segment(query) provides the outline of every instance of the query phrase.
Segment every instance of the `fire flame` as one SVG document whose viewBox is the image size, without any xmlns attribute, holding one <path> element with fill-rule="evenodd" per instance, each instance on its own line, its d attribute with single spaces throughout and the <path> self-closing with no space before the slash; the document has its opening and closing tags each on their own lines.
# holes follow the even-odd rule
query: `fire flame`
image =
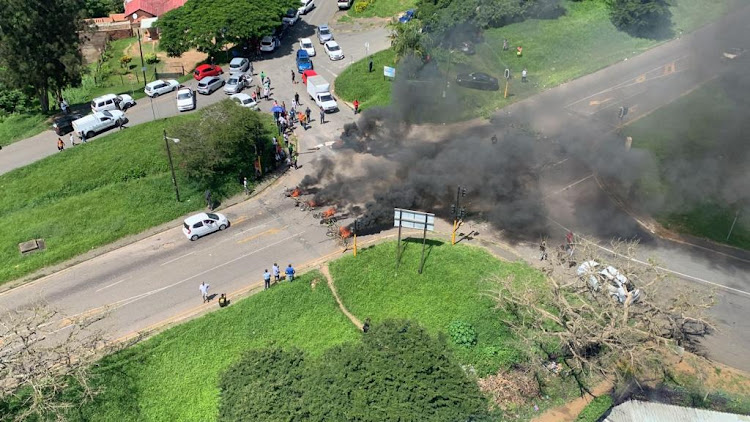
<svg viewBox="0 0 750 422">
<path fill-rule="evenodd" d="M 301 190 L 299 188 L 295 188 L 291 193 L 291 197 L 295 198 L 301 195 Z"/>
<path fill-rule="evenodd" d="M 307 205 L 312 208 L 316 207 L 317 204 L 316 204 L 314 200 L 310 200 L 306 202 Z"/>
<path fill-rule="evenodd" d="M 348 238 L 352 236 L 352 233 L 350 229 L 345 226 L 343 226 L 339 228 L 339 235 L 343 238 Z"/>
<path fill-rule="evenodd" d="M 329 218 L 335 215 L 336 211 L 337 210 L 333 207 L 332 207 L 323 212 L 322 214 L 322 218 Z"/>
</svg>

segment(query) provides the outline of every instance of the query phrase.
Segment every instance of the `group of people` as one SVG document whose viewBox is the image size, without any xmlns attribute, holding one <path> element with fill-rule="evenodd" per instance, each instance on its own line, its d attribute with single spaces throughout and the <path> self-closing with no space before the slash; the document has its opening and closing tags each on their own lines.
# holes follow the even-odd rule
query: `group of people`
<svg viewBox="0 0 750 422">
<path fill-rule="evenodd" d="M 528 77 L 528 73 L 526 68 L 523 68 L 522 72 L 521 73 L 521 81 L 525 83 L 526 82 L 528 82 L 527 75 Z M 519 45 L 519 46 L 516 47 L 516 56 L 520 59 L 523 55 L 523 47 Z M 503 51 L 507 51 L 509 48 L 509 43 L 507 39 L 503 39 Z"/>
<path fill-rule="evenodd" d="M 210 301 L 212 297 L 207 293 L 209 292 L 210 284 L 203 282 L 199 285 L 199 289 L 204 304 Z M 230 303 L 225 293 L 222 293 L 218 299 L 218 303 L 220 307 L 225 307 Z"/>
<path fill-rule="evenodd" d="M 281 270 L 277 263 L 274 263 L 271 272 L 267 269 L 265 269 L 263 274 L 264 286 L 264 290 L 269 289 L 271 284 L 271 277 L 273 276 L 275 283 L 279 283 L 281 280 Z M 284 272 L 286 280 L 290 282 L 294 281 L 295 270 L 292 266 L 292 264 L 288 264 Z"/>
<path fill-rule="evenodd" d="M 66 145 L 62 138 L 58 137 L 57 143 L 56 141 L 58 151 L 63 151 Z M 74 146 L 79 144 L 75 142 L 75 137 L 73 133 L 70 133 L 69 138 L 70 146 Z M 87 143 L 87 140 L 84 134 L 81 134 L 81 142 L 79 143 Z"/>
</svg>

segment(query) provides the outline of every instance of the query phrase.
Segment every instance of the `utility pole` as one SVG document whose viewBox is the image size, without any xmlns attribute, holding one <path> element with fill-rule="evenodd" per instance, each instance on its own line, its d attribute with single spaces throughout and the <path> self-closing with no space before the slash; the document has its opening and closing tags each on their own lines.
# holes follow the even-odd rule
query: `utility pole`
<svg viewBox="0 0 750 422">
<path fill-rule="evenodd" d="M 458 229 L 461 220 L 465 215 L 465 209 L 460 207 L 460 198 L 466 195 L 466 189 L 458 185 L 456 199 L 455 203 L 451 207 L 451 213 L 454 217 L 453 228 L 451 236 L 451 242 L 454 246 L 456 242 L 455 238 L 457 229 Z"/>
<path fill-rule="evenodd" d="M 180 202 L 179 191 L 172 159 L 170 147 L 169 142 L 170 140 L 178 144 L 179 139 L 175 138 L 171 138 L 167 137 L 166 130 L 164 130 L 163 133 L 165 143 L 170 167 L 173 184 L 175 189 L 176 197 L 177 202 Z"/>
<path fill-rule="evenodd" d="M 140 28 L 136 29 L 139 47 L 140 56 L 141 62 L 141 68 L 143 76 L 144 85 L 144 89 L 145 88 L 147 84 L 146 79 L 146 68 L 142 50 L 141 37 Z"/>
</svg>

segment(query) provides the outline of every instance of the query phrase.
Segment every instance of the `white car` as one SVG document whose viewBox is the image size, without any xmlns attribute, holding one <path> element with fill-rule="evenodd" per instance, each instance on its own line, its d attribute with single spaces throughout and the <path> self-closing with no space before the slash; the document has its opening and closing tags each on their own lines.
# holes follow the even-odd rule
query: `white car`
<svg viewBox="0 0 750 422">
<path fill-rule="evenodd" d="M 343 51 L 336 41 L 327 41 L 324 45 L 324 49 L 331 60 L 340 60 L 344 58 L 344 54 Z"/>
<path fill-rule="evenodd" d="M 152 97 L 157 97 L 160 95 L 170 92 L 175 91 L 180 85 L 178 81 L 173 79 L 168 80 L 158 80 L 148 83 L 145 87 L 144 91 L 147 96 Z"/>
<path fill-rule="evenodd" d="M 202 78 L 197 87 L 197 92 L 205 95 L 209 95 L 223 86 L 226 82 L 220 77 L 214 76 Z"/>
<path fill-rule="evenodd" d="M 183 232 L 188 239 L 194 241 L 201 237 L 214 232 L 224 230 L 230 226 L 228 219 L 223 214 L 217 213 L 201 213 L 191 216 L 184 220 L 183 227 Z"/>
<path fill-rule="evenodd" d="M 259 106 L 257 102 L 253 100 L 251 96 L 243 93 L 238 93 L 240 94 L 235 94 L 230 96 L 231 100 L 236 103 L 240 106 L 250 108 L 254 110 L 259 110 Z"/>
<path fill-rule="evenodd" d="M 252 77 L 248 74 L 241 74 L 231 74 L 227 80 L 224 89 L 225 94 L 229 94 L 228 95 L 240 93 L 245 87 L 249 87 L 252 82 Z"/>
<path fill-rule="evenodd" d="M 292 26 L 299 20 L 300 14 L 299 10 L 291 8 L 290 7 L 282 18 L 282 22 Z"/>
<path fill-rule="evenodd" d="M 176 97 L 178 111 L 187 111 L 192 110 L 196 108 L 196 97 L 193 91 L 189 88 L 183 88 L 178 90 Z"/>
<path fill-rule="evenodd" d="M 299 48 L 306 51 L 310 57 L 316 56 L 316 52 L 313 44 L 310 38 L 301 38 L 299 41 Z"/>
<path fill-rule="evenodd" d="M 298 9 L 298 13 L 301 15 L 307 14 L 309 12 L 315 7 L 314 0 L 300 0 L 301 4 L 301 5 Z"/>
<path fill-rule="evenodd" d="M 124 111 L 128 108 L 136 105 L 135 100 L 129 95 L 125 94 L 119 95 L 111 94 L 107 94 L 93 99 L 90 105 L 93 112 L 113 110 L 120 110 Z"/>
<path fill-rule="evenodd" d="M 230 74 L 238 73 L 253 72 L 252 64 L 249 59 L 241 57 L 237 57 L 230 60 L 229 66 Z"/>
<path fill-rule="evenodd" d="M 277 37 L 271 36 L 266 36 L 262 38 L 260 45 L 260 50 L 263 52 L 273 52 L 276 48 L 280 46 L 280 41 Z"/>
</svg>

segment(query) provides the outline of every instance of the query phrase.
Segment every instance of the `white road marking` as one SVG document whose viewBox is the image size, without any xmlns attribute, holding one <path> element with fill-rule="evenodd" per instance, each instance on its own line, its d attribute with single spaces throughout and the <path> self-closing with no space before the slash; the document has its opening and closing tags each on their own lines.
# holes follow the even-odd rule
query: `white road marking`
<svg viewBox="0 0 750 422">
<path fill-rule="evenodd" d="M 551 193 L 544 196 L 544 198 L 547 198 L 553 195 L 556 195 L 565 191 L 589 179 L 593 177 L 593 173 L 575 182 L 570 184 L 559 190 Z"/>
<path fill-rule="evenodd" d="M 163 266 L 176 261 L 183 258 L 191 255 L 195 253 L 195 251 L 188 253 L 173 259 L 167 261 L 159 265 L 162 266 Z"/>
<path fill-rule="evenodd" d="M 131 278 L 132 277 L 127 277 L 123 279 L 122 279 L 111 284 L 101 288 L 95 291 L 97 293 L 110 287 L 114 286 Z"/>
</svg>

